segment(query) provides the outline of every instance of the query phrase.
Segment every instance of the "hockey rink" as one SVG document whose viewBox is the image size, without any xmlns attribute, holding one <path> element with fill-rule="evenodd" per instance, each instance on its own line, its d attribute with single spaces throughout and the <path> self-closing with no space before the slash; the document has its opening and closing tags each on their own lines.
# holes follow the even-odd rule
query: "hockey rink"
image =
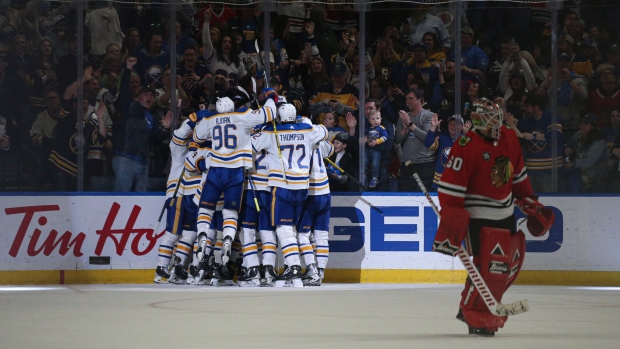
<svg viewBox="0 0 620 349">
<path fill-rule="evenodd" d="M 455 319 L 461 285 L 328 284 L 312 288 L 278 288 L 200 287 L 152 284 L 147 285 L 0 286 L 0 341 L 2 348 L 228 348 L 501 348 L 620 348 L 620 288 L 588 287 L 513 286 L 505 296 L 504 304 L 528 298 L 531 311 L 513 316 L 493 339 L 467 335 L 466 325 Z"/>
</svg>

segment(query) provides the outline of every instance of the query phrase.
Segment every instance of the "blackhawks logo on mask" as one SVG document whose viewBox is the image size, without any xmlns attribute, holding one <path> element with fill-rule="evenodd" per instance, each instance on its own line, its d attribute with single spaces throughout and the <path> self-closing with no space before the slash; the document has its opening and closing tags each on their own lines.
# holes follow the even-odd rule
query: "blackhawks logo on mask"
<svg viewBox="0 0 620 349">
<path fill-rule="evenodd" d="M 513 177 L 514 169 L 511 163 L 509 158 L 502 156 L 496 158 L 494 164 L 492 168 L 491 176 L 491 180 L 494 186 L 498 188 L 507 183 Z"/>
</svg>

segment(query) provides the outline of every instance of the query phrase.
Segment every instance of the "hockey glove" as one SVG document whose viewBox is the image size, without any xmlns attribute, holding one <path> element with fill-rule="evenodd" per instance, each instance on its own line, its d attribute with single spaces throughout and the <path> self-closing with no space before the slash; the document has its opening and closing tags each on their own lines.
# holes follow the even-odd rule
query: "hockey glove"
<svg viewBox="0 0 620 349">
<path fill-rule="evenodd" d="M 433 245 L 433 251 L 452 256 L 456 256 L 458 250 L 468 231 L 468 226 L 470 218 L 470 214 L 464 208 L 445 206 L 441 211 L 441 219 L 438 227 Z"/>
<path fill-rule="evenodd" d="M 206 162 L 204 157 L 199 157 L 201 158 L 196 159 L 196 169 L 201 173 L 202 173 L 206 172 L 207 168 L 206 166 Z"/>
<path fill-rule="evenodd" d="M 263 89 L 262 93 L 266 100 L 267 99 L 271 99 L 275 102 L 273 103 L 278 103 L 278 95 L 276 91 L 272 88 L 265 88 L 267 89 Z"/>
<path fill-rule="evenodd" d="M 520 199 L 516 199 L 515 203 L 527 217 L 527 227 L 530 233 L 535 237 L 539 237 L 545 234 L 553 225 L 555 217 L 553 211 L 540 203 L 535 196 L 530 197 L 525 197 Z"/>
</svg>

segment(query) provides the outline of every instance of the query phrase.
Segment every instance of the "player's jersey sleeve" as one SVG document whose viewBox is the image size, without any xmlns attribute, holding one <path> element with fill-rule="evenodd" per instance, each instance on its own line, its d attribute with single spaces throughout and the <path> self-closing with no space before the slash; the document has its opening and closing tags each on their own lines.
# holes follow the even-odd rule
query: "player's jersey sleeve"
<svg viewBox="0 0 620 349">
<path fill-rule="evenodd" d="M 310 135 L 310 143 L 313 145 L 318 143 L 319 142 L 327 140 L 328 136 L 328 132 L 325 126 L 323 125 L 312 125 L 313 129 Z"/>
<path fill-rule="evenodd" d="M 275 117 L 276 113 L 276 107 L 274 102 L 272 99 L 268 99 L 263 106 L 259 108 L 254 110 L 248 111 L 244 120 L 243 121 L 248 132 L 255 126 L 261 124 L 269 123 L 273 121 Z"/>
</svg>

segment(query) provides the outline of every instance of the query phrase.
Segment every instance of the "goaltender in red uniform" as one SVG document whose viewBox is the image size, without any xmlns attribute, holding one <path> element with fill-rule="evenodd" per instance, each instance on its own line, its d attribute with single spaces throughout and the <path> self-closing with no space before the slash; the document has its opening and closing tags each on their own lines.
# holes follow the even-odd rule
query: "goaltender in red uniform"
<svg viewBox="0 0 620 349">
<path fill-rule="evenodd" d="M 463 242 L 493 296 L 500 302 L 503 294 L 515 280 L 522 266 L 525 253 L 525 237 L 522 231 L 517 231 L 514 210 L 515 203 L 526 213 L 528 230 L 535 236 L 541 236 L 549 230 L 554 220 L 553 211 L 539 203 L 530 185 L 519 142 L 514 131 L 503 125 L 503 112 L 496 103 L 483 98 L 473 104 L 472 115 L 473 129 L 456 141 L 451 150 L 445 171 L 439 184 L 438 193 L 441 209 L 441 218 L 434 242 L 434 251 L 454 256 Z M 457 318 L 467 324 L 471 335 L 492 336 L 507 321 L 507 316 L 497 316 L 491 313 L 469 277 L 463 290 Z"/>
</svg>

